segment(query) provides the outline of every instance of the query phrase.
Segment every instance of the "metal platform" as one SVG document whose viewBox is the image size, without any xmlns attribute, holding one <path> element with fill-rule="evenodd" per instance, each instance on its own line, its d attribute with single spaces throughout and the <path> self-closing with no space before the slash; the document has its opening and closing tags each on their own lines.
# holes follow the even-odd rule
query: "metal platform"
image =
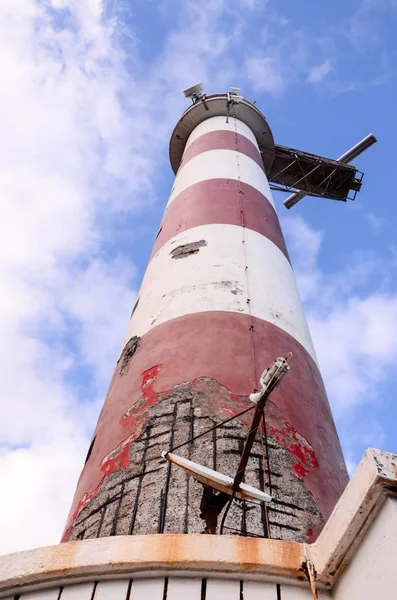
<svg viewBox="0 0 397 600">
<path fill-rule="evenodd" d="M 357 193 L 361 188 L 363 173 L 359 171 L 353 166 L 330 159 L 287 147 L 275 145 L 274 154 L 274 162 L 269 175 L 270 187 L 274 190 L 286 192 L 301 191 L 308 195 L 315 196 L 343 201 L 354 200 Z M 260 148 L 264 160 L 268 151 L 264 148 Z"/>
</svg>

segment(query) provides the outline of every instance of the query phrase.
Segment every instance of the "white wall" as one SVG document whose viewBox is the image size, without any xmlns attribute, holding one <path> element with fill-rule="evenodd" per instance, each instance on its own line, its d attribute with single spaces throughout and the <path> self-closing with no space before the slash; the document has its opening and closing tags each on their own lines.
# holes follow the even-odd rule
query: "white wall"
<svg viewBox="0 0 397 600">
<path fill-rule="evenodd" d="M 350 564 L 342 575 L 332 595 L 335 600 L 393 600 L 397 598 L 397 499 L 393 497 L 388 497 L 382 509 L 371 525 L 362 542 L 355 552 Z"/>
</svg>

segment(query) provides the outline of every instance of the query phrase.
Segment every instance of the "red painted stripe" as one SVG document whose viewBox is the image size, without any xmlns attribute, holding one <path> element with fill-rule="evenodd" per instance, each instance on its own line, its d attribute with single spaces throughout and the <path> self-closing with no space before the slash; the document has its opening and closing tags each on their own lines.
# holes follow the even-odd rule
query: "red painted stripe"
<svg viewBox="0 0 397 600">
<path fill-rule="evenodd" d="M 243 135 L 232 131 L 216 130 L 202 135 L 193 142 L 186 148 L 178 171 L 190 160 L 199 154 L 210 150 L 221 149 L 233 150 L 245 154 L 253 160 L 264 170 L 263 161 L 260 152 L 252 142 Z"/>
<path fill-rule="evenodd" d="M 274 325 L 248 315 L 228 312 L 206 312 L 184 316 L 159 325 L 144 335 L 127 371 L 120 376 L 120 363 L 116 367 L 108 394 L 96 428 L 96 440 L 90 458 L 79 479 L 71 514 L 76 513 L 76 509 L 85 494 L 92 495 L 104 479 L 101 461 L 120 445 L 131 432 L 131 425 L 124 422 L 126 413 L 142 428 L 146 413 L 134 415 L 128 409 L 142 398 L 154 404 L 159 393 L 169 390 L 178 384 L 202 377 L 213 378 L 231 391 L 231 403 L 226 407 L 222 399 L 216 407 L 221 421 L 226 411 L 233 410 L 233 395 L 248 395 L 257 385 L 260 374 L 277 357 L 293 352 L 292 370 L 272 395 L 271 400 L 278 408 L 285 422 L 308 441 L 319 464 L 303 473 L 305 484 L 316 500 L 326 520 L 348 481 L 341 449 L 323 383 L 317 366 L 305 349 L 292 337 Z M 292 445 L 288 450 L 293 454 L 297 452 Z M 253 364 L 252 343 L 254 348 L 255 372 Z"/>
<path fill-rule="evenodd" d="M 176 197 L 166 210 L 152 252 L 152 256 L 169 240 L 179 233 L 200 225 L 215 224 L 221 224 L 242 225 L 263 235 L 272 241 L 285 255 L 289 259 L 287 250 L 277 215 L 273 207 L 257 189 L 247 184 L 236 180 L 222 179 L 209 179 L 197 183 L 187 188 Z"/>
</svg>

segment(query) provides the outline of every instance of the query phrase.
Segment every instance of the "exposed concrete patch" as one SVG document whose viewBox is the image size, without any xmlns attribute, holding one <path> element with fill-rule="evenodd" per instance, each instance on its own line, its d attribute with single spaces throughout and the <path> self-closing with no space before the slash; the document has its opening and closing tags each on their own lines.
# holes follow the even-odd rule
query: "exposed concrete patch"
<svg viewBox="0 0 397 600">
<path fill-rule="evenodd" d="M 366 453 L 317 541 L 304 548 L 302 544 L 272 539 L 267 540 L 243 537 L 187 535 L 152 535 L 113 537 L 39 548 L 0 557 L 0 597 L 12 598 L 48 587 L 53 590 L 54 597 L 59 596 L 59 586 L 86 581 L 110 580 L 122 576 L 128 579 L 136 574 L 149 578 L 160 571 L 162 576 L 176 576 L 179 572 L 184 578 L 205 576 L 235 579 L 256 579 L 281 583 L 281 596 L 291 598 L 312 598 L 308 588 L 292 587 L 304 578 L 302 567 L 309 557 L 315 569 L 320 598 L 329 598 L 324 588 L 333 589 L 332 598 L 394 598 L 397 587 L 394 562 L 397 478 L 395 471 L 397 456 L 370 448 Z M 100 530 L 100 537 L 114 535 L 107 525 Z M 95 525 L 90 530 L 95 538 Z M 117 512 L 110 509 L 109 514 L 113 515 Z"/>
<path fill-rule="evenodd" d="M 236 395 L 213 379 L 204 377 L 180 384 L 168 391 L 156 393 L 152 387 L 162 365 L 158 365 L 145 372 L 142 387 L 143 396 L 122 416 L 121 423 L 125 426 L 127 438 L 104 459 L 107 473 L 94 495 L 83 505 L 65 539 L 73 540 L 112 535 L 163 533 L 202 533 L 205 524 L 200 518 L 201 485 L 179 468 L 161 459 L 161 451 L 175 447 L 250 405 L 247 397 Z M 289 451 L 281 430 L 286 426 L 285 418 L 274 404 L 269 403 L 267 414 L 268 431 L 267 440 L 269 471 L 266 453 L 259 438 L 255 442 L 246 472 L 245 481 L 251 485 L 270 492 L 274 499 L 266 516 L 263 506 L 236 500 L 232 505 L 225 523 L 225 534 L 233 534 L 266 536 L 269 525 L 271 538 L 287 540 L 307 541 L 311 530 L 323 522 L 316 502 L 307 489 L 303 478 L 297 477 L 296 468 L 297 461 L 302 460 L 308 472 L 316 467 L 308 462 L 303 452 L 298 453 L 301 458 Z M 247 413 L 204 437 L 179 449 L 178 454 L 232 476 L 236 471 L 252 416 Z M 305 448 L 308 442 L 298 434 L 293 434 L 297 447 Z"/>
<path fill-rule="evenodd" d="M 196 242 L 187 243 L 189 244 L 180 245 L 174 249 L 170 253 L 171 257 L 175 259 L 180 259 L 198 253 L 201 247 L 207 246 L 207 242 L 204 240 L 200 240 Z"/>
<path fill-rule="evenodd" d="M 120 376 L 126 373 L 129 367 L 130 362 L 132 358 L 136 352 L 139 346 L 140 341 L 140 337 L 134 335 L 125 345 L 123 349 L 120 357 L 118 362 L 122 361 L 121 362 L 120 371 Z"/>
</svg>

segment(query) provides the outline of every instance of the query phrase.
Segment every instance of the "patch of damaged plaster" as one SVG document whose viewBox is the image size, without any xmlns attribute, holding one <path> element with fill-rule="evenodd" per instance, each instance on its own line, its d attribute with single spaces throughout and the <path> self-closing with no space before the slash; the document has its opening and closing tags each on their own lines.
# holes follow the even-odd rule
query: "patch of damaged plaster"
<svg viewBox="0 0 397 600">
<path fill-rule="evenodd" d="M 207 242 L 204 240 L 199 240 L 199 241 L 188 243 L 189 244 L 180 245 L 173 249 L 170 253 L 171 257 L 175 259 L 179 259 L 187 257 L 198 253 L 201 247 L 207 246 Z"/>
<path fill-rule="evenodd" d="M 243 294 L 243 290 L 238 281 L 222 280 L 221 281 L 217 281 L 211 282 L 211 285 L 216 289 L 225 289 L 230 290 L 230 292 L 234 295 L 241 295 Z"/>
<path fill-rule="evenodd" d="M 169 449 L 210 428 L 214 424 L 242 410 L 249 402 L 247 397 L 236 395 L 212 378 L 202 377 L 175 386 L 169 391 L 157 392 L 153 388 L 162 365 L 156 365 L 143 373 L 142 397 L 125 412 L 120 422 L 129 434 L 102 462 L 102 481 L 91 495 L 83 497 L 64 539 L 72 540 L 111 535 L 158 533 L 200 533 L 203 529 L 203 521 L 199 518 L 202 486 L 180 469 L 162 460 L 160 451 Z M 270 492 L 273 498 L 266 517 L 263 506 L 240 501 L 234 502 L 228 514 L 225 532 L 265 536 L 269 526 L 271 538 L 301 541 L 307 541 L 311 530 L 323 522 L 317 503 L 304 484 L 305 475 L 318 466 L 311 446 L 287 421 L 277 406 L 269 402 L 266 409 L 267 437 L 267 455 L 263 448 L 263 440 L 256 439 L 246 471 L 245 481 L 253 486 Z M 178 454 L 229 475 L 235 473 L 252 417 L 248 414 L 219 428 L 215 432 L 181 448 Z"/>
<path fill-rule="evenodd" d="M 123 349 L 120 357 L 118 362 L 121 362 L 120 371 L 120 375 L 124 375 L 128 371 L 129 365 L 131 360 L 135 354 L 139 346 L 140 341 L 140 337 L 134 335 L 125 345 Z"/>
</svg>

